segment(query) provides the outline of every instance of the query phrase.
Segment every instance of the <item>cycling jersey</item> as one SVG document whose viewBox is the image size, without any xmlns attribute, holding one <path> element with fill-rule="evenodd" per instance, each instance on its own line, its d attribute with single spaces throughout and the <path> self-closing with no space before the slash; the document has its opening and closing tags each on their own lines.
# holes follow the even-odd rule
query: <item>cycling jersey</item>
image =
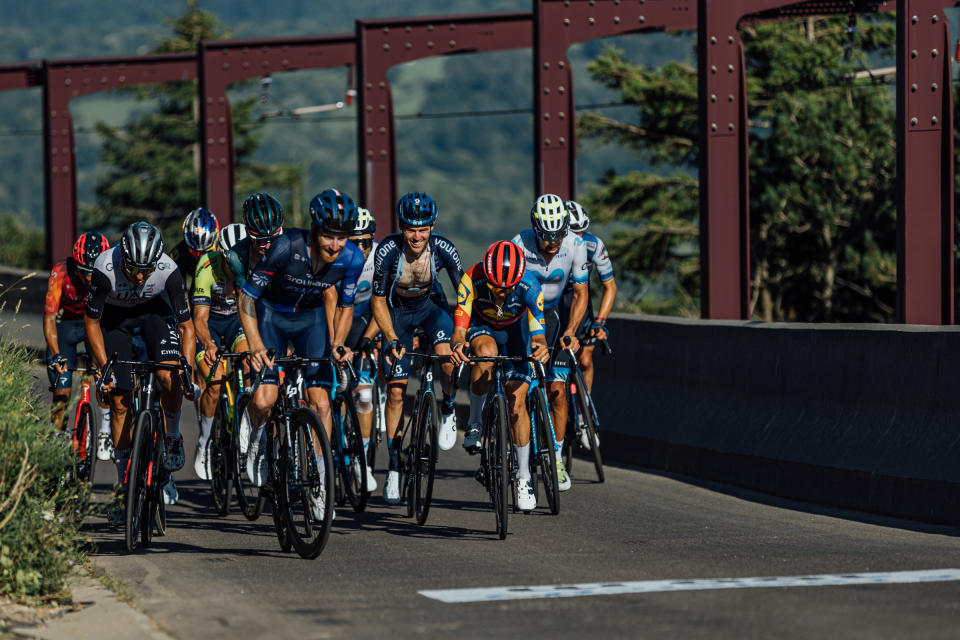
<svg viewBox="0 0 960 640">
<path fill-rule="evenodd" d="M 598 276 L 602 282 L 613 278 L 613 269 L 605 245 L 601 239 L 589 232 L 583 232 L 581 236 L 587 250 L 588 271 L 596 267 Z"/>
<path fill-rule="evenodd" d="M 122 312 L 128 317 L 145 313 L 155 313 L 165 317 L 171 312 L 178 323 L 189 322 L 191 315 L 182 277 L 173 260 L 164 253 L 157 264 L 157 268 L 139 288 L 122 273 L 122 255 L 119 247 L 113 247 L 100 255 L 96 261 L 87 302 L 86 315 L 99 320 L 105 311 Z"/>
<path fill-rule="evenodd" d="M 273 243 L 267 253 L 256 266 L 243 287 L 243 292 L 251 298 L 258 299 L 263 296 L 270 301 L 273 309 L 283 312 L 292 312 L 324 306 L 324 290 L 339 283 L 339 307 L 349 307 L 353 305 L 358 280 L 365 264 L 362 251 L 351 242 L 346 242 L 344 248 L 334 262 L 321 264 L 320 269 L 314 274 L 309 249 L 309 232 L 301 229 L 289 229 Z"/>
<path fill-rule="evenodd" d="M 193 305 L 209 306 L 212 314 L 231 315 L 237 313 L 237 302 L 232 277 L 223 254 L 217 251 L 212 251 L 203 255 L 198 262 L 193 287 Z"/>
<path fill-rule="evenodd" d="M 458 288 L 458 302 L 454 317 L 454 327 L 467 328 L 478 320 L 497 329 L 505 328 L 515 323 L 525 315 L 530 335 L 544 335 L 543 297 L 540 285 L 535 276 L 527 271 L 514 290 L 507 295 L 502 305 L 497 305 L 485 277 L 482 263 L 477 263 L 467 270 L 462 279 Z"/>
<path fill-rule="evenodd" d="M 358 281 L 356 293 L 354 299 L 354 317 L 366 316 L 370 310 L 370 302 L 373 293 L 372 289 L 372 285 L 375 269 L 375 255 L 378 247 L 378 243 L 374 242 L 371 250 L 364 263 L 362 272 Z"/>
<path fill-rule="evenodd" d="M 559 303 L 568 280 L 578 284 L 587 284 L 589 275 L 589 265 L 587 257 L 586 245 L 580 237 L 569 231 L 564 238 L 559 249 L 548 262 L 540 252 L 537 245 L 537 239 L 533 229 L 528 228 L 517 234 L 512 240 L 523 249 L 527 263 L 527 274 L 533 273 L 541 284 L 544 300 L 544 309 L 551 309 Z"/>
<path fill-rule="evenodd" d="M 389 306 L 405 303 L 396 299 L 398 295 L 396 289 L 404 274 L 403 243 L 402 233 L 397 233 L 386 237 L 375 251 L 375 269 L 372 284 L 373 295 L 387 297 Z M 450 277 L 455 289 L 463 275 L 462 264 L 458 253 L 452 242 L 436 234 L 430 234 L 426 251 L 430 251 L 428 272 L 429 280 L 428 286 L 423 286 L 422 296 L 429 295 L 431 291 L 440 286 L 437 276 L 441 269 L 445 269 Z M 414 293 L 413 289 L 407 288 L 405 293 L 409 296 Z"/>
<path fill-rule="evenodd" d="M 62 319 L 69 320 L 82 318 L 86 307 L 86 301 L 89 287 L 84 277 L 79 274 L 75 268 L 74 259 L 70 257 L 56 263 L 50 272 L 45 300 L 44 311 L 45 315 L 54 315 L 63 310 Z"/>
</svg>

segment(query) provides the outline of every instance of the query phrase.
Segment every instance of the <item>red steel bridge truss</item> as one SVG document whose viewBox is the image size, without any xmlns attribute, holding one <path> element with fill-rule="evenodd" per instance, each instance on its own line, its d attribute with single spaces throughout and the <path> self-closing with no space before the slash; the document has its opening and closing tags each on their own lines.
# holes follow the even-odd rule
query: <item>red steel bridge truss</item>
<svg viewBox="0 0 960 640">
<path fill-rule="evenodd" d="M 698 45 L 702 313 L 705 318 L 747 319 L 750 301 L 748 135 L 744 50 L 737 29 L 742 23 L 814 15 L 897 11 L 897 109 L 898 321 L 919 324 L 953 324 L 953 113 L 949 26 L 942 9 L 960 4 L 960 0 L 533 0 L 533 13 L 462 15 L 357 21 L 355 33 L 343 35 L 201 42 L 196 53 L 42 61 L 0 66 L 0 91 L 43 86 L 43 131 L 48 261 L 69 251 L 76 234 L 75 146 L 68 102 L 78 96 L 138 84 L 199 80 L 201 172 L 204 203 L 226 220 L 232 217 L 234 160 L 227 89 L 231 83 L 288 71 L 337 67 L 352 68 L 358 90 L 357 127 L 359 201 L 372 208 L 382 229 L 391 228 L 397 169 L 394 122 L 388 70 L 395 65 L 431 56 L 533 47 L 535 191 L 574 197 L 576 144 L 573 75 L 566 53 L 572 44 L 623 34 L 662 31 L 698 31 Z"/>
</svg>

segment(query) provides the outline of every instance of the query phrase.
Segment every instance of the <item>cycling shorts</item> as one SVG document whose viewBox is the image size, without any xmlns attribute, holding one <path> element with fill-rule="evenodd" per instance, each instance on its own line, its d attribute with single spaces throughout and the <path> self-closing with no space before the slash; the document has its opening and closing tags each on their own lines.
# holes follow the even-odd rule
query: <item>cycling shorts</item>
<svg viewBox="0 0 960 640">
<path fill-rule="evenodd" d="M 530 337 L 528 323 L 521 320 L 501 329 L 494 328 L 483 322 L 471 325 L 467 333 L 467 342 L 470 343 L 479 336 L 489 336 L 494 339 L 499 349 L 499 354 L 511 357 L 521 357 L 530 355 Z M 530 384 L 533 377 L 531 364 L 508 362 L 503 369 L 507 375 L 507 380 L 521 383 Z"/>
<path fill-rule="evenodd" d="M 226 348 L 231 352 L 235 352 L 239 342 L 247 339 L 241 325 L 237 314 L 226 315 L 210 312 L 207 325 L 212 340 L 219 350 Z M 202 345 L 198 344 L 196 359 L 198 363 L 203 358 L 204 352 Z"/>
<path fill-rule="evenodd" d="M 395 306 L 390 309 L 391 317 L 399 342 L 409 351 L 412 347 L 414 334 L 419 327 L 423 327 L 425 339 L 434 347 L 442 343 L 449 343 L 453 330 L 453 319 L 450 313 L 431 299 L 428 294 L 419 298 L 403 300 L 403 306 Z M 390 366 L 384 365 L 388 381 L 408 380 L 411 356 L 405 355 L 400 361 Z M 421 341 L 421 349 L 425 350 L 426 346 Z"/>
<path fill-rule="evenodd" d="M 152 361 L 165 362 L 177 362 L 182 356 L 177 328 L 168 324 L 164 314 L 153 313 L 129 314 L 128 310 L 108 306 L 100 321 L 105 346 L 108 358 L 115 352 L 118 360 L 134 360 L 135 351 L 133 346 L 135 332 L 139 328 L 139 336 L 145 344 L 147 358 Z M 117 382 L 114 393 L 121 394 L 130 392 L 133 387 L 130 366 L 117 364 L 113 369 Z"/>
<path fill-rule="evenodd" d="M 57 331 L 58 353 L 67 359 L 68 366 L 74 368 L 77 364 L 77 346 L 80 342 L 84 342 L 88 354 L 92 353 L 86 336 L 83 318 L 70 320 L 60 320 L 57 324 Z M 48 368 L 47 372 L 50 385 L 57 389 L 70 389 L 72 385 L 72 374 L 69 370 L 59 375 Z M 51 354 L 48 347 L 46 354 L 48 364 L 51 359 Z"/>
<path fill-rule="evenodd" d="M 331 348 L 326 315 L 324 307 L 306 308 L 296 312 L 278 311 L 264 296 L 257 300 L 258 327 L 264 346 L 268 349 L 274 349 L 279 357 L 284 355 L 287 341 L 294 343 L 295 353 L 302 357 L 326 358 L 330 356 Z M 306 388 L 323 387 L 330 389 L 334 379 L 332 365 L 328 362 L 322 362 L 305 367 L 303 371 Z M 278 369 L 274 367 L 267 370 L 262 379 L 262 384 L 279 385 Z"/>
</svg>

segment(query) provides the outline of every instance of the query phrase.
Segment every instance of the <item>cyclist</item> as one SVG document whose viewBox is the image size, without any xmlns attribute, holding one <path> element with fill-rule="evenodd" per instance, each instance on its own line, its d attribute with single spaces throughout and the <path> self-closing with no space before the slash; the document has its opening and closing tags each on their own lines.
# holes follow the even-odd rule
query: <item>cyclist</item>
<svg viewBox="0 0 960 640">
<path fill-rule="evenodd" d="M 586 246 L 588 263 L 587 267 L 590 272 L 595 268 L 603 289 L 599 314 L 594 314 L 591 297 L 589 295 L 585 314 L 578 330 L 578 335 L 581 339 L 581 348 L 577 358 L 582 371 L 587 390 L 592 391 L 594 375 L 593 356 L 595 341 L 608 338 L 608 332 L 605 326 L 606 320 L 612 310 L 617 290 L 612 265 L 603 241 L 593 234 L 586 231 L 590 223 L 588 212 L 577 201 L 569 200 L 564 202 L 570 219 L 569 227 L 571 231 L 582 238 Z M 561 307 L 567 314 L 572 306 L 573 296 L 573 287 L 569 282 L 561 302 Z M 585 432 L 581 431 L 584 447 L 589 449 Z"/>
<path fill-rule="evenodd" d="M 136 222 L 126 228 L 119 244 L 103 252 L 97 259 L 91 281 L 84 322 L 95 363 L 102 370 L 113 353 L 121 360 L 131 360 L 133 355 L 133 331 L 139 327 L 150 360 L 176 364 L 184 357 L 188 363 L 193 360 L 195 348 L 194 328 L 182 276 L 172 259 L 164 253 L 161 232 L 147 222 Z M 111 419 L 119 484 L 123 487 L 132 444 L 132 416 L 130 411 L 132 383 L 129 365 L 116 364 L 109 379 L 98 375 L 100 391 L 110 397 Z M 156 372 L 166 427 L 167 468 L 172 472 L 183 468 L 184 454 L 180 426 L 182 397 L 193 399 L 194 389 L 181 389 L 179 377 L 167 369 Z M 179 499 L 172 474 L 164 490 L 164 500 L 172 505 Z M 175 330 L 165 320 L 172 315 L 177 323 Z"/>
<path fill-rule="evenodd" d="M 349 350 L 340 351 L 351 321 L 354 296 L 364 261 L 363 253 L 346 239 L 354 230 L 357 214 L 356 205 L 350 196 L 333 189 L 327 189 L 313 198 L 310 204 L 311 230 L 290 229 L 277 238 L 246 281 L 239 295 L 240 320 L 250 345 L 252 368 L 257 371 L 267 366 L 267 372 L 249 404 L 249 415 L 252 429 L 247 450 L 246 470 L 252 485 L 263 486 L 268 473 L 265 451 L 265 425 L 278 394 L 278 373 L 267 353 L 269 348 L 279 352 L 289 339 L 294 342 L 296 353 L 305 357 L 335 357 L 339 362 L 350 356 Z M 328 365 L 315 364 L 305 368 L 304 373 L 308 404 L 317 412 L 329 436 L 332 429 L 329 390 L 332 384 L 332 368 Z M 340 283 L 339 302 L 334 321 L 334 335 L 330 336 L 325 308 L 325 290 Z M 310 495 L 314 518 L 323 518 L 325 489 L 318 495 Z M 323 473 L 323 457 L 317 460 Z"/>
<path fill-rule="evenodd" d="M 379 328 L 370 310 L 370 300 L 372 296 L 372 282 L 374 274 L 374 256 L 377 246 L 373 236 L 376 230 L 376 222 L 369 210 L 359 207 L 356 225 L 349 240 L 360 248 L 365 258 L 363 270 L 358 281 L 357 290 L 354 300 L 352 324 L 345 344 L 361 356 L 374 352 L 372 342 L 379 332 Z M 376 370 L 370 370 L 366 360 L 362 360 L 358 369 L 360 380 L 355 390 L 355 399 L 358 418 L 365 451 L 369 446 L 372 431 L 373 411 L 373 398 L 372 389 Z M 366 486 L 368 491 L 376 491 L 377 485 L 372 469 L 367 466 Z M 354 465 L 355 471 L 360 468 Z"/>
<path fill-rule="evenodd" d="M 87 232 L 78 237 L 73 247 L 72 255 L 56 263 L 50 273 L 45 300 L 43 327 L 47 348 L 48 377 L 53 388 L 52 420 L 62 431 L 66 425 L 66 409 L 72 386 L 72 372 L 68 369 L 77 365 L 77 345 L 81 342 L 86 342 L 83 319 L 93 266 L 98 256 L 110 246 L 105 236 L 95 232 Z M 109 408 L 100 407 L 101 420 L 97 451 L 98 459 L 108 460 L 111 454 L 109 434 Z M 86 353 L 91 354 L 88 344 Z"/>
<path fill-rule="evenodd" d="M 575 352 L 580 348 L 576 333 L 588 304 L 587 286 L 589 274 L 586 246 L 582 238 L 568 231 L 569 215 L 562 199 L 555 194 L 543 194 L 536 200 L 531 210 L 531 227 L 520 232 L 512 240 L 524 250 L 528 271 L 532 272 L 540 282 L 543 292 L 547 342 L 554 351 L 554 357 L 546 368 L 548 384 L 547 394 L 556 438 L 559 490 L 568 491 L 572 485 L 559 452 L 565 436 L 568 412 L 565 385 L 568 370 L 566 357 L 559 350 L 569 348 Z M 560 301 L 568 281 L 572 283 L 572 297 L 569 309 L 561 309 Z"/>
<path fill-rule="evenodd" d="M 384 500 L 389 504 L 399 504 L 399 452 L 400 438 L 396 436 L 402 416 L 404 392 L 409 374 L 410 357 L 404 353 L 412 347 L 414 333 L 420 325 L 426 330 L 425 338 L 439 355 L 450 355 L 449 341 L 454 327 L 450 311 L 430 296 L 439 285 L 437 274 L 445 268 L 455 288 L 464 274 L 457 249 L 449 240 L 432 232 L 438 213 L 437 205 L 429 195 L 421 192 L 412 192 L 404 195 L 397 203 L 396 212 L 401 232 L 386 237 L 376 250 L 372 305 L 374 317 L 386 340 L 384 357 L 389 360 L 387 402 L 385 415 L 389 462 L 387 481 L 384 487 Z M 442 450 L 451 449 L 456 442 L 456 427 L 453 392 L 453 362 L 447 361 L 442 364 L 444 397 L 440 413 L 441 422 L 438 444 Z"/>
<path fill-rule="evenodd" d="M 220 251 L 209 251 L 200 258 L 194 280 L 193 295 L 193 317 L 196 334 L 201 348 L 196 357 L 199 380 L 206 381 L 216 360 L 218 349 L 223 348 L 234 352 L 247 350 L 247 343 L 237 313 L 236 288 L 232 274 L 226 264 L 224 253 L 246 235 L 244 226 L 238 223 L 226 226 L 219 234 L 218 245 Z M 226 375 L 226 366 L 221 362 L 212 382 L 205 385 L 199 403 L 200 432 L 194 458 L 194 469 L 200 479 L 209 480 L 208 445 L 221 384 Z"/>
<path fill-rule="evenodd" d="M 544 330 L 543 294 L 536 276 L 526 271 L 526 260 L 520 247 L 510 241 L 497 241 L 486 250 L 483 261 L 470 267 L 461 280 L 458 290 L 458 304 L 454 317 L 452 348 L 454 364 L 470 361 L 463 351 L 467 343 L 471 354 L 483 357 L 495 356 L 501 352 L 508 356 L 519 357 L 531 355 L 545 364 L 550 358 Z M 514 448 L 519 464 L 515 481 L 518 509 L 531 512 L 536 506 L 536 497 L 532 486 L 529 466 L 530 420 L 526 405 L 526 398 L 531 380 L 530 365 L 508 365 L 505 389 L 508 399 Z M 482 406 L 491 383 L 493 362 L 475 363 L 471 368 L 469 432 L 482 432 Z M 474 438 L 469 449 L 470 454 L 479 453 L 479 438 Z"/>
<path fill-rule="evenodd" d="M 273 196 L 262 192 L 257 192 L 247 197 L 242 206 L 242 215 L 247 235 L 234 245 L 224 255 L 233 275 L 238 291 L 242 288 L 253 268 L 266 253 L 272 243 L 282 235 L 284 218 L 282 206 Z"/>
<path fill-rule="evenodd" d="M 214 214 L 208 209 L 201 207 L 190 212 L 185 218 L 182 225 L 183 239 L 171 250 L 170 255 L 180 271 L 187 291 L 193 291 L 193 280 L 200 257 L 208 251 L 214 249 L 220 225 Z"/>
</svg>

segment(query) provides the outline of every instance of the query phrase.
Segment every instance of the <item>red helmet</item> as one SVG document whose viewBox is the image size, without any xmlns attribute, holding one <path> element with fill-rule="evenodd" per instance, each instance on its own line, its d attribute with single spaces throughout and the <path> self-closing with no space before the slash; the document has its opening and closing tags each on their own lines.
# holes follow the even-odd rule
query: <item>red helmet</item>
<svg viewBox="0 0 960 640">
<path fill-rule="evenodd" d="M 78 267 L 82 272 L 89 273 L 93 268 L 94 263 L 101 253 L 109 248 L 108 240 L 102 234 L 95 232 L 87 232 L 79 236 L 74 245 L 73 250 L 73 257 Z"/>
<path fill-rule="evenodd" d="M 514 288 L 519 282 L 525 273 L 526 261 L 523 251 L 518 245 L 511 241 L 498 241 L 489 247 L 485 253 L 483 264 L 484 274 L 489 284 L 497 288 Z"/>
</svg>

